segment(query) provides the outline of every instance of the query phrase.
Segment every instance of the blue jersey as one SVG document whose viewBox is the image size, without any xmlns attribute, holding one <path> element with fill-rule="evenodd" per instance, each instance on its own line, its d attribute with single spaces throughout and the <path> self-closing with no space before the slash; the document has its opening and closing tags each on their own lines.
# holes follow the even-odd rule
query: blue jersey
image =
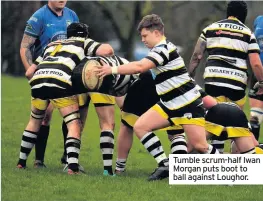
<svg viewBox="0 0 263 201">
<path fill-rule="evenodd" d="M 260 16 L 259 16 L 255 19 L 254 24 L 254 28 L 255 36 L 257 40 L 258 44 L 260 48 L 260 56 L 262 63 L 263 61 L 263 15 L 262 15 Z"/>
<path fill-rule="evenodd" d="M 48 44 L 53 41 L 62 39 L 66 39 L 67 27 L 69 25 L 73 22 L 79 22 L 78 16 L 77 16 L 75 12 L 70 9 L 66 7 L 63 10 L 63 15 L 59 16 L 48 7 L 48 5 L 45 5 L 34 13 L 28 21 L 25 30 L 25 34 L 35 37 L 37 39 L 32 49 L 33 60 L 35 60 L 42 52 L 46 46 Z"/>
</svg>

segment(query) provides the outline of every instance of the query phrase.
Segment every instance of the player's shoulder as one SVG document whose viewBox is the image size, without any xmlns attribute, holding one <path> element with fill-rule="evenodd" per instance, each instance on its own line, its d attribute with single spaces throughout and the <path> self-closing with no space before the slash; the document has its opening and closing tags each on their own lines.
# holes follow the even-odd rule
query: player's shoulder
<svg viewBox="0 0 263 201">
<path fill-rule="evenodd" d="M 255 27 L 256 26 L 261 22 L 263 22 L 263 15 L 259 15 L 259 16 L 255 18 L 254 23 Z"/>
<path fill-rule="evenodd" d="M 44 18 L 42 17 L 46 15 L 45 14 L 47 11 L 47 5 L 45 5 L 43 6 L 34 12 L 32 16 L 30 17 L 28 21 L 32 21 L 37 23 L 38 22 Z"/>
</svg>

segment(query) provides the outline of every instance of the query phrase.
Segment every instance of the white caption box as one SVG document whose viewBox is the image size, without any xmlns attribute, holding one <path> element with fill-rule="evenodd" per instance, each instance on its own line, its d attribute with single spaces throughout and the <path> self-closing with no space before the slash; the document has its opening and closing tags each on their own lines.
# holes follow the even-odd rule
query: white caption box
<svg viewBox="0 0 263 201">
<path fill-rule="evenodd" d="M 204 185 L 212 185 L 210 184 L 221 185 L 231 184 L 240 185 L 252 184 L 263 185 L 263 155 L 251 154 L 180 154 L 176 155 L 171 153 L 169 156 L 169 184 L 181 184 Z"/>
</svg>

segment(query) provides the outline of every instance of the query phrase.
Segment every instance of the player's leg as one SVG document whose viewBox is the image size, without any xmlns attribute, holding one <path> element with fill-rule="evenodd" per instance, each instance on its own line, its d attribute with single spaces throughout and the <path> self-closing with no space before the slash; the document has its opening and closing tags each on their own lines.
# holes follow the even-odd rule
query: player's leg
<svg viewBox="0 0 263 201">
<path fill-rule="evenodd" d="M 112 164 L 113 155 L 114 149 L 114 126 L 115 128 L 114 114 L 115 106 L 114 108 L 115 102 L 115 97 L 108 95 L 107 95 L 100 93 L 89 93 L 91 100 L 94 105 L 99 119 L 100 129 L 101 130 L 100 137 L 100 148 L 102 155 L 104 170 L 103 174 L 106 176 L 109 175 L 113 175 Z"/>
<path fill-rule="evenodd" d="M 90 104 L 90 97 L 86 94 L 88 93 L 85 93 L 77 95 L 79 107 L 80 119 L 82 127 L 81 131 L 81 133 L 84 128 L 88 112 L 89 102 Z M 62 125 L 62 129 L 64 141 L 64 152 L 61 158 L 61 163 L 63 164 L 67 164 L 67 154 L 65 145 L 67 137 L 68 131 L 67 127 L 64 121 L 63 121 Z"/>
<path fill-rule="evenodd" d="M 260 128 L 260 126 L 263 120 L 263 95 L 258 95 L 257 92 L 259 92 L 255 89 L 253 89 L 253 87 L 257 81 L 258 80 L 254 77 L 256 76 L 252 76 L 250 80 L 250 88 L 248 96 L 249 96 L 250 112 L 250 123 L 252 130 L 253 135 L 255 136 L 256 140 L 259 140 Z"/>
<path fill-rule="evenodd" d="M 19 159 L 17 166 L 19 168 L 24 168 L 26 167 L 26 163 L 28 156 L 36 142 L 39 130 L 41 126 L 41 123 L 45 115 L 45 111 L 47 107 L 49 102 L 47 100 L 43 100 L 34 98 L 32 98 L 31 103 L 31 115 L 28 123 L 23 133 L 20 150 L 20 154 Z"/>
<path fill-rule="evenodd" d="M 168 138 L 170 140 L 171 144 L 171 154 L 187 154 L 187 143 L 185 138 L 185 134 L 183 129 L 175 129 L 173 130 L 167 130 Z"/>
<path fill-rule="evenodd" d="M 164 111 L 159 105 L 160 104 L 157 104 L 154 106 L 141 116 L 140 117 L 136 122 L 134 126 L 134 130 L 137 136 L 140 140 L 143 145 L 153 157 L 156 161 L 158 164 L 158 168 L 152 173 L 148 179 L 150 181 L 156 180 L 160 180 L 169 177 L 168 159 L 164 151 L 160 141 L 158 137 L 152 131 L 156 130 L 170 126 L 171 124 L 168 120 L 168 116 Z"/>
<path fill-rule="evenodd" d="M 35 168 L 39 168 L 46 167 L 44 163 L 45 152 L 48 138 L 50 130 L 50 122 L 52 117 L 53 109 L 54 109 L 52 105 L 53 104 L 49 104 L 47 110 L 46 108 L 45 116 L 42 122 L 42 124 L 39 131 L 38 136 L 35 147 L 35 159 L 34 166 Z"/>
<path fill-rule="evenodd" d="M 126 167 L 126 164 L 130 149 L 131 149 L 133 141 L 133 131 L 132 127 L 130 127 L 122 123 L 121 123 L 117 141 L 117 156 L 115 172 L 116 174 L 120 174 L 124 172 Z"/>
<path fill-rule="evenodd" d="M 194 104 L 190 103 L 190 104 L 185 106 L 181 108 L 177 111 L 172 111 L 170 116 L 172 116 L 171 121 L 176 125 L 180 125 L 182 126 L 187 137 L 188 143 L 192 145 L 195 150 L 200 153 L 207 154 L 218 154 L 219 152 L 211 145 L 207 143 L 205 127 L 205 118 L 204 120 L 205 111 L 203 107 L 201 106 L 195 106 Z"/>
<path fill-rule="evenodd" d="M 224 96 L 220 96 L 215 98 L 219 104 L 220 103 L 227 102 L 234 103 L 238 106 L 243 110 L 244 105 L 246 101 L 246 96 L 245 96 L 239 100 L 234 101 Z M 215 136 L 214 135 L 212 142 L 211 140 L 211 145 L 213 145 L 222 155 L 224 152 L 224 147 L 225 141 L 223 140 L 217 140 L 219 139 Z M 231 144 L 231 148 L 230 152 L 231 152 L 235 150 L 235 146 L 232 142 Z M 222 131 L 221 137 L 222 136 L 227 136 L 227 135 L 226 131 Z"/>
<path fill-rule="evenodd" d="M 78 101 L 76 96 L 73 96 L 69 97 L 51 100 L 55 107 L 59 109 L 61 115 L 64 119 L 64 121 L 67 125 L 68 133 L 65 145 L 66 146 L 67 154 L 68 170 L 68 174 L 78 174 L 80 170 L 79 167 L 79 157 L 81 141 L 80 136 L 81 138 L 81 125 L 80 118 Z"/>
<path fill-rule="evenodd" d="M 254 135 L 256 140 L 259 140 L 260 130 L 260 126 L 263 121 L 263 101 L 257 99 L 251 98 L 249 99 L 250 105 L 250 123 L 252 130 L 253 135 Z"/>
</svg>

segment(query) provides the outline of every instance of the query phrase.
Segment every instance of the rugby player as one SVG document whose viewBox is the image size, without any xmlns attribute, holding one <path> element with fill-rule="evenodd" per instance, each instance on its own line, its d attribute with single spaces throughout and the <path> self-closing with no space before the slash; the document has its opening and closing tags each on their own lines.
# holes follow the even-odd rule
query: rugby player
<svg viewBox="0 0 263 201">
<path fill-rule="evenodd" d="M 88 25 L 81 23 L 72 23 L 67 28 L 67 39 L 63 40 L 59 40 L 51 43 L 46 47 L 41 56 L 40 55 L 25 73 L 30 80 L 32 100 L 31 101 L 31 116 L 28 125 L 23 133 L 18 164 L 17 163 L 17 168 L 26 168 L 26 161 L 36 141 L 40 127 L 49 103 L 50 102 L 56 107 L 58 108 L 64 121 L 67 125 L 68 131 L 67 139 L 65 144 L 67 152 L 68 174 L 79 174 L 79 167 L 78 160 L 80 149 L 80 137 L 82 128 L 80 120 L 79 107 L 77 96 L 74 95 L 71 79 L 72 72 L 77 65 L 88 55 L 105 55 L 105 50 L 109 46 L 106 44 L 99 44 L 88 37 Z"/>
<path fill-rule="evenodd" d="M 47 5 L 45 5 L 34 13 L 27 22 L 27 23 L 21 43 L 20 53 L 23 64 L 26 71 L 35 59 L 40 56 L 47 44 L 53 41 L 57 40 L 66 39 L 66 33 L 67 27 L 70 23 L 79 21 L 78 17 L 74 11 L 66 7 L 65 6 L 67 1 L 66 0 L 62 1 L 48 1 Z M 50 128 L 50 123 L 52 115 L 53 108 L 51 104 L 50 104 L 46 111 L 46 114 L 44 118 L 40 129 L 35 148 L 35 158 L 34 167 L 46 167 L 44 163 L 44 158 L 46 146 Z M 63 133 L 65 141 L 67 133 Z"/>
<path fill-rule="evenodd" d="M 259 95 L 257 94 L 257 90 L 253 89 L 253 85 L 254 86 L 256 82 L 256 78 L 252 75 L 250 86 L 249 94 L 250 110 L 250 124 L 252 128 L 252 131 L 257 141 L 258 139 L 259 141 L 260 130 L 260 126 L 263 120 L 263 95 Z M 254 33 L 260 48 L 260 58 L 262 63 L 263 61 L 263 15 L 261 15 L 256 18 L 254 22 Z"/>
<path fill-rule="evenodd" d="M 103 175 L 107 176 L 109 175 L 113 175 L 112 167 L 112 163 L 114 147 L 114 131 L 113 133 L 114 125 L 114 110 L 115 98 L 121 102 L 122 97 L 115 97 L 111 94 L 116 94 L 109 91 L 111 83 L 105 84 L 103 83 L 99 91 L 88 92 L 94 105 L 99 118 L 100 128 L 101 128 L 100 143 L 100 147 L 102 154 L 104 168 Z M 86 57 L 76 69 L 76 72 L 81 72 L 81 70 L 84 66 L 89 60 L 97 60 L 101 62 L 105 63 L 111 66 L 116 66 L 129 62 L 125 59 L 114 55 L 110 57 L 99 56 L 101 57 Z M 123 80 L 119 80 L 115 89 L 116 91 L 125 90 L 127 86 L 125 83 L 128 77 L 123 77 L 122 76 Z M 82 84 L 77 82 L 82 79 L 79 77 L 73 77 L 73 84 L 76 79 L 76 91 L 80 90 L 79 86 Z M 79 93 L 82 93 L 88 89 L 84 88 L 83 91 L 79 91 Z M 128 80 L 131 81 L 133 80 Z"/>
<path fill-rule="evenodd" d="M 117 174 L 122 174 L 125 170 L 126 164 L 129 152 L 132 146 L 133 140 L 133 128 L 135 123 L 139 117 L 158 102 L 159 100 L 158 94 L 156 92 L 154 80 L 151 71 L 147 71 L 139 75 L 139 79 L 134 82 L 128 90 L 123 103 L 121 115 L 121 123 L 117 142 L 118 144 L 117 156 L 115 172 Z M 184 135 L 183 129 L 173 129 L 173 127 L 168 127 L 167 133 L 171 142 L 171 154 L 187 154 L 187 147 Z"/>
<path fill-rule="evenodd" d="M 150 181 L 163 179 L 169 176 L 168 159 L 164 152 L 160 140 L 152 131 L 173 125 L 183 127 L 190 143 L 201 153 L 215 154 L 218 151 L 206 142 L 206 135 L 204 127 L 204 109 L 202 105 L 202 99 L 197 87 L 188 74 L 182 58 L 178 53 L 176 46 L 165 38 L 164 31 L 164 25 L 161 19 L 158 15 L 153 14 L 145 16 L 139 24 L 138 29 L 144 43 L 147 47 L 151 49 L 148 56 L 139 61 L 132 62 L 113 68 L 107 65 L 97 66 L 98 75 L 102 78 L 107 75 L 114 74 L 112 75 L 121 74 L 123 75 L 141 73 L 151 69 L 156 76 L 155 80 L 156 90 L 159 97 L 160 101 L 140 117 L 136 122 L 134 126 L 134 130 L 137 136 L 145 147 L 155 159 L 158 164 L 158 166 L 148 179 Z"/>
<path fill-rule="evenodd" d="M 245 92 L 247 85 L 248 73 L 246 60 L 249 59 L 253 71 L 258 81 L 263 81 L 263 70 L 259 55 L 259 48 L 254 35 L 248 27 L 244 25 L 247 14 L 247 6 L 245 2 L 241 1 L 230 1 L 227 6 L 227 18 L 210 25 L 203 30 L 196 44 L 189 66 L 189 72 L 192 77 L 194 77 L 195 71 L 203 57 L 205 51 L 207 51 L 209 56 L 208 55 L 204 76 L 205 86 L 205 90 L 207 94 L 215 98 L 219 102 L 232 102 L 237 104 L 241 108 L 243 108 L 246 99 Z M 224 141 L 217 140 L 211 142 L 222 154 L 224 150 Z"/>
</svg>

